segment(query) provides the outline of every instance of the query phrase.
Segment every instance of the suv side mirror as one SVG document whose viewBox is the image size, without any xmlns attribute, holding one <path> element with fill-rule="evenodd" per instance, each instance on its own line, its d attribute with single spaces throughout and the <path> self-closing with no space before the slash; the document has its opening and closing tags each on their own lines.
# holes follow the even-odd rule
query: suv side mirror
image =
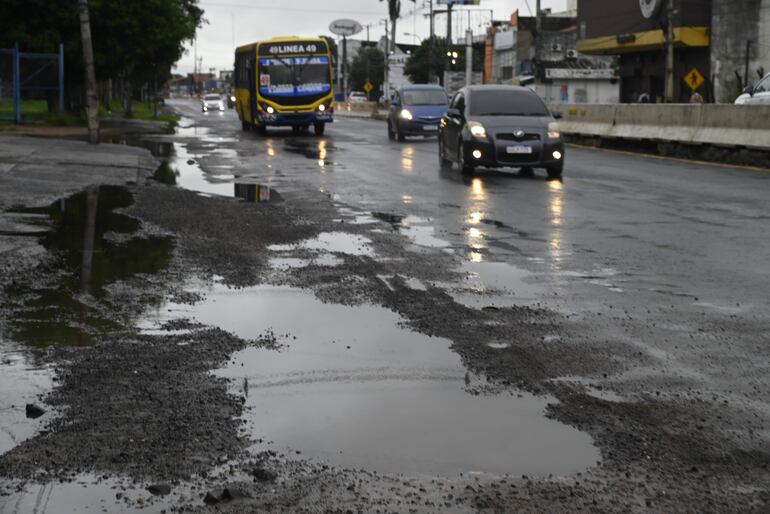
<svg viewBox="0 0 770 514">
<path fill-rule="evenodd" d="M 748 85 L 743 89 L 743 93 L 746 94 L 750 94 L 748 95 L 753 96 L 754 92 L 754 88 L 752 85 Z"/>
</svg>

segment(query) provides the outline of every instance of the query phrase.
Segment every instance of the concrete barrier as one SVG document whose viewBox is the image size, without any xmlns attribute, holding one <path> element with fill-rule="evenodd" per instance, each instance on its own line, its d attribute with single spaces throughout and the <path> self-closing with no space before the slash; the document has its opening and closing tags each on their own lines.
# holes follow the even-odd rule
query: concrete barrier
<svg viewBox="0 0 770 514">
<path fill-rule="evenodd" d="M 713 145 L 733 147 L 737 146 L 762 150 L 770 150 L 770 105 L 757 106 L 708 104 L 700 105 L 676 104 L 628 104 L 606 105 L 576 104 L 572 105 L 551 105 L 552 112 L 562 112 L 561 129 L 565 134 L 597 137 Z"/>
<path fill-rule="evenodd" d="M 334 106 L 336 111 L 359 112 L 374 112 L 378 108 L 378 104 L 375 102 L 358 102 L 354 103 L 346 102 L 335 102 Z"/>
</svg>

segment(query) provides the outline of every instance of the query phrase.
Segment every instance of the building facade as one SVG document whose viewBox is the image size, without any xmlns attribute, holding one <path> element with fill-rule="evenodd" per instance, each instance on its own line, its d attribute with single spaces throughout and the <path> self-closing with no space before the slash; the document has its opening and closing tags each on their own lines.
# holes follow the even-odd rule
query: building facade
<svg viewBox="0 0 770 514">
<path fill-rule="evenodd" d="M 716 100 L 722 102 L 729 102 L 748 84 L 755 84 L 759 77 L 770 71 L 770 0 L 732 0 L 728 2 L 715 0 L 712 4 L 711 33 L 711 60 L 714 92 Z"/>
<path fill-rule="evenodd" d="M 708 101 L 731 102 L 747 83 L 754 84 L 761 74 L 770 70 L 770 0 L 591 0 L 581 2 L 578 7 L 579 34 L 577 47 L 580 52 L 595 55 L 612 55 L 618 58 L 621 83 L 621 102 L 635 102 L 644 91 L 655 101 L 663 98 L 665 75 L 665 32 L 669 15 L 669 5 L 673 6 L 671 17 L 673 21 L 675 57 L 674 69 L 675 89 L 673 98 L 675 102 L 686 102 L 695 90 Z"/>
<path fill-rule="evenodd" d="M 520 16 L 518 10 L 512 13 L 510 20 L 494 23 L 489 32 L 485 54 L 485 83 L 526 85 L 532 87 L 549 103 L 616 103 L 619 99 L 619 83 L 613 66 L 614 58 L 600 55 L 584 55 L 577 51 L 578 32 L 576 2 L 570 2 L 568 11 L 554 13 L 543 11 L 541 22 L 542 34 L 537 33 L 538 18 Z"/>
</svg>

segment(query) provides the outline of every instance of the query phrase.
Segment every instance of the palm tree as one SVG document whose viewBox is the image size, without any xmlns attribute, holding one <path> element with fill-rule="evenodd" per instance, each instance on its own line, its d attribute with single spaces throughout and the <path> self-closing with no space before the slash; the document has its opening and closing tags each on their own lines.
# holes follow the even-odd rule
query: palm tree
<svg viewBox="0 0 770 514">
<path fill-rule="evenodd" d="M 390 47 L 389 51 L 395 51 L 396 37 L 396 22 L 400 15 L 400 8 L 401 4 L 400 0 L 388 0 L 388 8 L 389 18 L 391 22 L 391 40 Z M 388 49 L 386 49 L 386 54 L 388 53 Z M 380 0 L 381 2 L 384 0 Z"/>
</svg>

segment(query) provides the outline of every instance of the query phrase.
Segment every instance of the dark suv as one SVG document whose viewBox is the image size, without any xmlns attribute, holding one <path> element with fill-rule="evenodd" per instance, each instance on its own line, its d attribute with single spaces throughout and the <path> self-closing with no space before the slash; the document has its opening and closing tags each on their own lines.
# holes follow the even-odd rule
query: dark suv
<svg viewBox="0 0 770 514">
<path fill-rule="evenodd" d="M 529 88 L 514 86 L 482 85 L 463 88 L 454 95 L 447 113 L 441 120 L 439 136 L 439 160 L 442 166 L 449 166 L 455 161 L 464 173 L 471 173 L 475 167 L 514 167 L 529 171 L 534 167 L 545 168 L 550 178 L 562 177 L 565 153 L 564 145 L 557 122 L 541 98 Z"/>
</svg>

